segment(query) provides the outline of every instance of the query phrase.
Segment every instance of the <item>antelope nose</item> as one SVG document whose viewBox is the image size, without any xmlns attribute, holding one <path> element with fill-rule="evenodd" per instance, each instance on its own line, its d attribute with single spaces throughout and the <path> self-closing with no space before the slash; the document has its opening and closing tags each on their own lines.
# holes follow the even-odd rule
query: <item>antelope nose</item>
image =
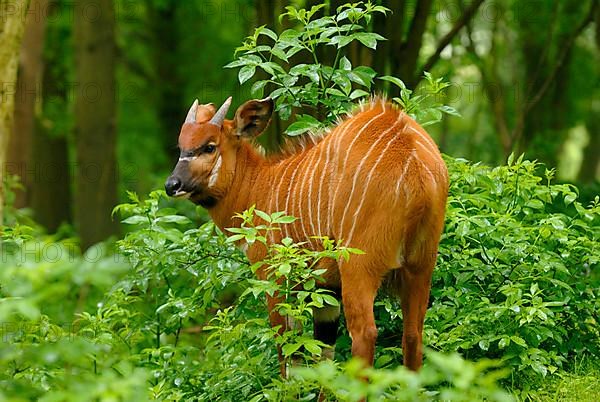
<svg viewBox="0 0 600 402">
<path fill-rule="evenodd" d="M 182 183 L 180 179 L 179 178 L 174 176 L 170 176 L 165 183 L 165 189 L 168 196 L 172 196 L 176 194 L 181 188 L 182 187 Z"/>
</svg>

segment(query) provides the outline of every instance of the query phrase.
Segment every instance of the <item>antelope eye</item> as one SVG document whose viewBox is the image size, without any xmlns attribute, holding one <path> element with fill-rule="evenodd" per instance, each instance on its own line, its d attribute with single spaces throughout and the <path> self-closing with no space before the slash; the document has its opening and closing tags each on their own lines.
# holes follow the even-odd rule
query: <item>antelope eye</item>
<svg viewBox="0 0 600 402">
<path fill-rule="evenodd" d="M 216 146 L 213 144 L 207 144 L 209 145 L 205 145 L 202 149 L 202 153 L 210 154 L 215 152 L 216 150 Z"/>
</svg>

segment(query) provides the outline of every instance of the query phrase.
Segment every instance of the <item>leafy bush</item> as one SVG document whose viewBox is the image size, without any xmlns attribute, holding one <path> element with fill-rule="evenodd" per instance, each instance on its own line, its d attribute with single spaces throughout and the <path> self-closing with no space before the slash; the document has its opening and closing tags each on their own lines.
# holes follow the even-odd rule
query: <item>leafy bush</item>
<svg viewBox="0 0 600 402">
<path fill-rule="evenodd" d="M 600 327 L 598 323 L 600 276 L 598 272 L 600 257 L 599 239 L 600 207 L 598 196 L 587 208 L 577 201 L 577 188 L 567 184 L 550 184 L 553 172 L 546 170 L 544 179 L 536 174 L 539 165 L 521 158 L 515 161 L 511 158 L 507 166 L 492 168 L 458 159 L 445 158 L 449 167 L 451 186 L 446 218 L 446 226 L 440 247 L 438 263 L 433 279 L 431 301 L 425 325 L 426 343 L 437 350 L 462 352 L 468 358 L 488 357 L 500 359 L 511 368 L 519 386 L 525 386 L 527 377 L 535 383 L 537 376 L 545 376 L 565 367 L 578 355 L 600 356 Z M 401 327 L 397 320 L 389 326 L 390 318 L 400 315 L 398 306 L 386 299 L 379 302 L 385 334 L 400 333 Z"/>
<path fill-rule="evenodd" d="M 600 309 L 598 264 L 600 260 L 599 236 L 600 204 L 598 197 L 586 208 L 577 201 L 577 188 L 567 184 L 551 185 L 553 171 L 546 170 L 545 179 L 534 174 L 539 165 L 521 158 L 516 161 L 510 158 L 507 166 L 490 168 L 460 160 L 447 160 L 451 168 L 451 187 L 447 213 L 447 221 L 433 293 L 434 302 L 428 322 L 433 324 L 426 331 L 433 344 L 445 350 L 452 349 L 464 351 L 467 356 L 474 357 L 483 355 L 500 357 L 521 372 L 552 373 L 575 355 L 586 353 L 596 356 L 600 354 L 600 330 L 597 313 Z"/>
<path fill-rule="evenodd" d="M 279 35 L 265 26 L 257 28 L 236 51 L 238 58 L 224 67 L 239 68 L 238 76 L 240 84 L 244 84 L 262 70 L 268 78 L 256 80 L 252 86 L 252 92 L 261 98 L 266 93 L 276 101 L 276 110 L 283 120 L 288 120 L 295 113 L 306 113 L 296 115 L 293 123 L 287 128 L 286 133 L 292 137 L 309 131 L 326 128 L 351 109 L 358 101 L 368 99 L 373 92 L 376 78 L 396 86 L 400 91 L 400 97 L 392 97 L 406 112 L 420 121 L 423 126 L 440 121 L 443 113 L 459 115 L 454 109 L 439 102 L 443 90 L 450 85 L 425 73 L 426 86 L 417 96 L 398 77 L 382 76 L 368 66 L 354 66 L 344 54 L 351 43 L 356 42 L 375 50 L 378 42 L 386 39 L 377 33 L 368 31 L 368 24 L 376 13 L 386 14 L 390 10 L 382 6 L 374 5 L 369 1 L 365 3 L 349 3 L 338 7 L 336 15 L 316 17 L 326 4 L 315 5 L 308 10 L 288 6 L 280 18 L 287 18 L 298 26 L 284 31 Z M 303 62 L 292 62 L 292 58 L 299 58 Z M 323 55 L 331 55 L 330 60 Z"/>
<path fill-rule="evenodd" d="M 122 254 L 111 254 L 108 244 L 103 252 L 81 256 L 65 242 L 53 243 L 20 225 L 3 232 L 2 300 L 0 314 L 4 323 L 0 379 L 5 396 L 22 394 L 33 398 L 62 399 L 88 392 L 101 400 L 117 397 L 132 400 L 135 395 L 158 399 L 252 399 L 286 400 L 323 393 L 341 400 L 354 400 L 364 394 L 376 400 L 478 399 L 503 400 L 507 397 L 493 384 L 505 371 L 488 370 L 488 363 L 471 363 L 458 358 L 427 352 L 425 368 L 417 374 L 391 368 L 400 364 L 399 341 L 401 322 L 395 301 L 382 297 L 377 305 L 381 339 L 389 348 L 378 347 L 378 368 L 360 374 L 351 361 L 338 367 L 330 363 L 313 364 L 321 346 L 309 337 L 311 304 L 336 302 L 314 287 L 313 259 L 355 252 L 330 246 L 321 256 L 290 243 L 273 246 L 268 262 L 275 274 L 291 279 L 278 284 L 256 280 L 252 268 L 232 243 L 237 240 L 262 241 L 262 233 L 288 217 L 253 212 L 267 218 L 267 226 L 253 226 L 251 211 L 240 216 L 245 222 L 229 241 L 210 222 L 198 227 L 166 207 L 162 192 L 154 193 L 145 201 L 132 197 L 132 202 L 117 209 L 127 217 L 123 221 L 137 227 L 118 243 Z M 511 368 L 514 386 L 525 387 L 538 376 L 554 372 L 579 353 L 598 357 L 598 201 L 586 208 L 578 203 L 576 189 L 569 185 L 552 185 L 535 174 L 536 163 L 520 160 L 496 169 L 448 159 L 452 180 L 446 232 L 442 241 L 425 330 L 427 345 L 445 352 L 460 351 L 470 358 L 498 358 Z M 306 325 L 279 339 L 268 323 L 263 294 L 284 290 L 301 300 L 280 305 L 282 312 L 302 321 Z M 302 350 L 306 366 L 286 381 L 278 378 L 276 342 L 285 348 L 288 357 Z M 53 260 L 42 244 L 69 250 Z M 349 351 L 341 342 L 341 360 Z M 366 374 L 371 383 L 360 381 Z"/>
<path fill-rule="evenodd" d="M 312 269 L 315 261 L 324 257 L 345 258 L 357 251 L 340 248 L 325 239 L 326 251 L 312 252 L 289 242 L 271 247 L 267 262 L 280 283 L 257 280 L 250 265 L 232 244 L 239 236 L 228 239 L 209 222 L 196 228 L 185 218 L 160 205 L 165 201 L 163 192 L 155 192 L 145 201 L 132 196 L 132 203 L 119 206 L 118 212 L 126 215 L 124 222 L 137 227 L 117 243 L 122 254 L 112 254 L 105 249 L 101 257 L 88 264 L 85 257 L 74 252 L 64 256 L 73 262 L 39 260 L 22 263 L 18 258 L 40 238 L 31 233 L 25 236 L 22 229 L 5 232 L 3 245 L 11 259 L 1 272 L 3 285 L 1 318 L 16 325 L 3 327 L 4 342 L 0 347 L 2 395 L 48 400 L 83 400 L 87 398 L 137 400 L 151 399 L 246 400 L 287 400 L 316 395 L 320 388 L 342 400 L 354 400 L 361 395 L 370 395 L 382 400 L 395 400 L 408 383 L 411 394 L 424 400 L 437 393 L 455 392 L 464 399 L 469 395 L 487 395 L 494 400 L 504 400 L 491 395 L 503 395 L 494 384 L 495 370 L 483 376 L 486 365 L 474 364 L 455 357 L 450 360 L 440 356 L 436 363 L 418 375 L 399 370 L 358 372 L 350 363 L 338 369 L 328 363 L 300 371 L 288 381 L 279 379 L 275 343 L 282 346 L 286 356 L 301 354 L 305 363 L 314 364 L 323 345 L 309 337 L 312 307 L 338 303 L 325 292 L 314 287 L 320 272 Z M 304 323 L 298 329 L 278 338 L 269 323 L 263 295 L 275 291 L 286 292 L 298 301 L 285 300 L 279 307 L 280 312 Z M 241 215 L 245 222 L 238 233 L 247 241 L 265 241 L 261 237 L 265 230 L 276 230 L 275 224 L 293 219 L 277 213 L 270 216 L 254 211 L 267 220 L 267 225 L 252 225 L 252 211 Z M 457 374 L 466 370 L 478 374 L 463 378 Z M 373 379 L 368 387 L 361 380 L 363 374 Z M 77 279 L 83 273 L 93 276 L 85 280 Z M 84 294 L 80 292 L 87 286 L 95 287 Z M 322 382 L 331 376 L 333 382 Z"/>
</svg>

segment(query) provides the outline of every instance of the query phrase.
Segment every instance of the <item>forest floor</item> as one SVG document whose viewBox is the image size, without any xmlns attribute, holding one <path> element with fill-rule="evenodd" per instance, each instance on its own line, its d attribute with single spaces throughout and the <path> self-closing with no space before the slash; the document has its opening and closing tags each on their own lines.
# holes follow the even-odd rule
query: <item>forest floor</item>
<svg viewBox="0 0 600 402">
<path fill-rule="evenodd" d="M 530 390 L 526 394 L 522 391 L 513 392 L 519 401 L 546 402 L 596 402 L 600 401 L 600 362 L 586 360 L 576 365 L 574 372 L 560 371 L 551 376 L 548 376 L 546 380 L 537 390 Z M 521 396 L 517 395 L 521 392 Z"/>
</svg>

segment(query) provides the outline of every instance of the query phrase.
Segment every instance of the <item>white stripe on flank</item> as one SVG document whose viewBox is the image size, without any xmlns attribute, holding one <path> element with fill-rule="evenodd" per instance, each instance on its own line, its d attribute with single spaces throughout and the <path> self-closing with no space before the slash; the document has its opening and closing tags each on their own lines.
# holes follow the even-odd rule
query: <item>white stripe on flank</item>
<svg viewBox="0 0 600 402">
<path fill-rule="evenodd" d="M 437 183 L 437 182 L 434 175 L 427 165 L 421 160 L 420 161 L 422 165 L 428 173 L 433 183 Z"/>
<path fill-rule="evenodd" d="M 410 163 L 415 157 L 416 150 L 413 150 L 407 159 L 402 173 L 399 180 L 397 182 L 395 190 L 396 198 L 398 198 L 400 193 L 400 186 L 407 172 Z"/>
<path fill-rule="evenodd" d="M 385 139 L 387 134 L 395 128 L 402 119 L 403 114 L 398 114 L 397 119 L 391 127 L 380 134 L 377 140 L 373 142 L 367 152 L 361 160 L 355 172 L 350 193 L 340 223 L 340 228 L 339 233 L 342 233 L 346 215 L 350 206 L 359 176 L 362 169 L 371 154 L 377 147 L 380 142 Z M 394 141 L 390 140 L 387 144 L 370 170 L 363 188 L 363 193 L 357 209 L 355 210 L 353 223 L 346 241 L 348 246 L 353 234 L 356 222 L 356 218 L 359 213 L 367 194 L 369 185 L 373 172 L 381 160 L 383 156 L 389 147 Z"/>
<path fill-rule="evenodd" d="M 331 187 L 331 179 L 336 177 L 339 163 L 339 160 L 341 156 L 339 153 L 339 147 L 343 138 L 347 133 L 353 126 L 353 121 L 348 119 L 347 124 L 341 132 L 337 133 L 335 139 L 334 137 L 329 145 L 334 147 L 333 154 L 334 159 L 335 163 L 332 163 L 329 169 L 329 173 L 330 185 Z M 328 187 L 328 195 L 327 200 L 328 204 L 327 213 L 327 229 L 331 232 L 331 222 L 333 213 L 332 208 L 333 202 L 330 197 L 332 188 Z"/>
<path fill-rule="evenodd" d="M 431 157 L 435 159 L 440 160 L 440 157 L 437 155 L 435 155 L 427 148 L 421 143 L 417 140 L 415 140 L 415 143 L 421 146 L 424 151 L 428 153 Z M 429 173 L 434 183 L 438 183 L 437 182 L 432 172 L 426 164 L 421 160 L 420 161 Z"/>
<path fill-rule="evenodd" d="M 295 186 L 296 183 L 294 181 L 296 175 L 298 171 L 298 170 L 302 164 L 301 160 L 296 166 L 296 168 L 290 179 L 290 181 L 286 198 L 285 209 L 288 215 L 291 215 L 297 217 L 295 218 L 300 218 L 293 214 L 293 208 L 290 211 L 289 206 L 290 202 L 290 195 L 292 195 L 292 206 L 293 206 L 293 202 L 295 195 L 295 191 L 292 191 L 292 186 Z M 286 237 L 290 237 L 289 236 L 287 229 L 287 225 L 286 227 Z M 295 229 L 295 225 L 296 221 L 292 224 L 292 229 Z"/>
<path fill-rule="evenodd" d="M 308 166 L 311 171 L 310 180 L 308 194 L 308 213 L 309 221 L 311 229 L 311 236 L 317 235 L 313 221 L 312 200 L 312 192 L 313 184 L 316 178 L 314 174 L 316 170 L 315 168 L 319 165 L 321 161 L 322 151 L 322 147 L 319 147 L 318 152 L 318 157 L 315 163 L 311 160 L 311 164 Z M 315 152 L 315 157 L 317 154 L 317 148 L 312 151 Z M 312 246 L 312 240 L 311 243 Z"/>
<path fill-rule="evenodd" d="M 281 188 L 282 185 L 286 174 L 288 170 L 292 165 L 291 161 L 287 161 L 287 165 L 283 171 L 281 175 L 279 183 L 275 192 L 275 197 L 270 197 L 272 198 L 271 199 L 269 205 L 269 209 L 268 213 L 271 214 L 274 212 L 282 211 L 279 205 L 279 196 Z M 275 198 L 275 208 L 273 208 L 272 203 L 272 202 L 274 198 Z M 273 235 L 271 232 L 271 241 L 274 241 Z"/>
<path fill-rule="evenodd" d="M 438 150 L 437 146 L 433 141 L 428 135 L 421 132 L 414 127 L 410 125 L 409 129 L 416 133 L 418 135 L 426 141 L 431 147 L 433 149 L 437 151 Z"/>
<path fill-rule="evenodd" d="M 307 179 L 312 183 L 313 180 L 312 175 L 313 171 L 312 168 L 314 159 L 317 153 L 317 149 L 312 148 L 309 152 L 312 154 L 308 157 L 305 157 L 306 165 L 307 165 L 304 170 L 304 174 L 301 181 L 299 198 L 298 207 L 298 213 L 299 221 L 304 237 L 309 243 L 310 246 L 312 246 L 312 242 L 309 237 L 306 231 L 306 225 L 313 220 L 309 210 L 308 216 L 304 216 L 302 212 L 302 201 L 306 198 L 305 193 L 305 187 Z M 310 193 L 309 195 L 309 201 L 310 199 Z M 314 236 L 314 233 L 310 234 Z"/>
<path fill-rule="evenodd" d="M 322 236 L 324 235 L 322 231 L 321 224 L 321 208 L 322 210 L 321 202 L 321 195 L 322 191 L 323 183 L 326 177 L 329 178 L 332 174 L 329 168 L 329 160 L 331 147 L 333 140 L 328 142 L 327 148 L 326 159 L 321 175 L 318 192 L 317 207 L 317 216 L 318 232 L 318 236 Z M 329 212 L 329 208 L 326 213 L 328 217 Z M 329 184 L 327 188 L 329 189 Z M 329 196 L 329 190 L 328 194 Z"/>
<path fill-rule="evenodd" d="M 213 168 L 209 177 L 208 187 L 210 188 L 211 187 L 215 184 L 218 177 L 222 162 L 222 157 L 220 154 Z"/>
<path fill-rule="evenodd" d="M 435 160 L 440 158 L 439 156 L 435 154 L 427 147 L 418 140 L 415 139 L 414 142 L 422 147 L 423 150 L 431 157 Z"/>
<path fill-rule="evenodd" d="M 344 177 L 345 169 L 348 160 L 351 153 L 352 148 L 361 135 L 373 122 L 386 113 L 385 107 L 381 112 L 370 119 L 360 130 L 355 136 L 345 152 L 346 153 L 340 174 L 336 177 L 337 181 L 336 189 L 333 196 L 330 200 L 331 204 L 329 209 L 331 217 L 331 222 L 333 219 L 333 207 L 339 191 L 341 183 Z M 341 135 L 339 140 L 337 144 L 341 143 Z M 340 155 L 337 151 L 335 155 Z M 347 200 L 350 201 L 351 197 Z M 339 234 L 341 236 L 341 230 Z"/>
</svg>

